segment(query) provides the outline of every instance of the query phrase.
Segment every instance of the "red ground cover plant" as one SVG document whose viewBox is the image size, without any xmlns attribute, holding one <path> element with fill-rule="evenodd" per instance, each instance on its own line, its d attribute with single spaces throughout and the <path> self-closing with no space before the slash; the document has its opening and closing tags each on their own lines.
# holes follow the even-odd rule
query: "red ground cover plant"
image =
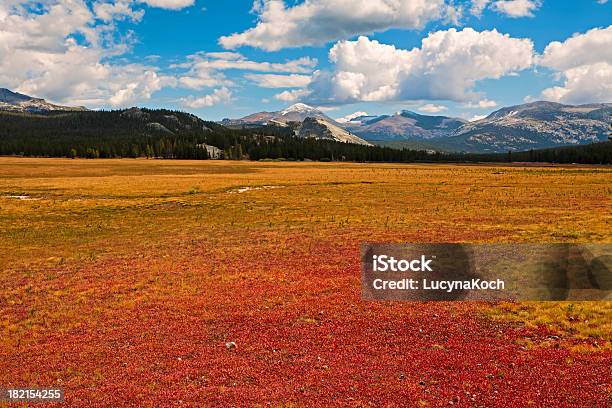
<svg viewBox="0 0 612 408">
<path fill-rule="evenodd" d="M 438 303 L 366 302 L 361 300 L 359 253 L 360 242 L 491 242 L 568 239 L 556 234 L 579 234 L 576 239 L 606 240 L 610 230 L 605 228 L 606 186 L 610 173 L 532 169 L 496 169 L 475 167 L 319 166 L 233 164 L 226 174 L 221 164 L 183 164 L 179 162 L 95 161 L 57 170 L 42 164 L 44 172 L 0 167 L 0 189 L 7 191 L 17 185 L 39 193 L 41 201 L 0 201 L 2 243 L 0 285 L 0 386 L 60 386 L 66 388 L 66 407 L 332 406 L 599 407 L 611 405 L 612 352 L 607 341 L 492 319 L 485 313 L 492 305 L 472 302 Z M 253 190 L 242 194 L 230 193 L 242 185 L 269 185 L 275 180 L 286 188 Z"/>
<path fill-rule="evenodd" d="M 31 329 L 36 334 L 3 356 L 2 384 L 47 384 L 65 387 L 69 406 L 215 406 L 219 405 L 394 406 L 604 406 L 609 403 L 610 352 L 571 353 L 566 343 L 576 343 L 574 339 L 556 337 L 545 329 L 535 330 L 489 320 L 478 312 L 483 305 L 476 303 L 369 303 L 360 300 L 358 253 L 353 245 L 316 242 L 307 237 L 295 237 L 280 250 L 273 237 L 243 234 L 225 241 L 223 248 L 243 248 L 221 253 L 204 241 L 176 244 L 160 252 L 176 254 L 172 258 L 108 259 L 82 267 L 76 264 L 56 271 L 65 275 L 62 286 L 47 287 L 47 291 L 69 292 L 80 311 L 78 319 L 68 323 L 43 320 L 42 326 Z M 15 317 L 26 313 L 23 305 L 8 310 Z M 539 346 L 525 348 L 524 338 Z M 226 342 L 235 342 L 236 349 L 226 348 Z"/>
</svg>

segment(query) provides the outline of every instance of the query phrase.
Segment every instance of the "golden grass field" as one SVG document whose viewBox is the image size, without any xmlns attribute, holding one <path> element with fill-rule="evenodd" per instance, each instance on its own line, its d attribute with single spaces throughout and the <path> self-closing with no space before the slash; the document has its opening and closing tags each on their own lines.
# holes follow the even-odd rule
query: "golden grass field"
<svg viewBox="0 0 612 408">
<path fill-rule="evenodd" d="M 431 164 L 277 163 L 215 161 L 95 160 L 0 158 L 0 351 L 5 367 L 0 370 L 0 385 L 63 384 L 73 406 L 110 406 L 95 400 L 96 391 L 113 391 L 112 405 L 128 400 L 137 405 L 154 406 L 163 386 L 195 388 L 204 394 L 180 394 L 187 406 L 268 403 L 280 405 L 325 401 L 383 404 L 385 394 L 372 392 L 368 383 L 391 389 L 396 385 L 369 378 L 369 372 L 353 373 L 356 383 L 346 384 L 338 377 L 355 363 L 340 351 L 326 357 L 329 364 L 312 362 L 313 373 L 301 367 L 311 350 L 330 346 L 317 343 L 314 334 L 336 345 L 377 336 L 362 328 L 401 321 L 402 316 L 439 314 L 449 334 L 442 339 L 422 328 L 431 338 L 419 340 L 428 351 L 432 343 L 452 350 L 453 319 L 463 319 L 469 327 L 490 337 L 474 339 L 492 357 L 482 366 L 488 368 L 497 354 L 484 344 L 499 342 L 510 355 L 529 340 L 530 350 L 545 347 L 549 333 L 558 333 L 560 351 L 532 351 L 543 361 L 562 361 L 557 373 L 609 373 L 612 303 L 531 303 L 496 305 L 436 305 L 366 304 L 359 299 L 359 244 L 364 241 L 433 242 L 612 242 L 612 169 L 608 167 L 558 167 Z M 496 405 L 484 392 L 494 381 L 510 407 L 530 399 L 536 404 L 552 400 L 531 394 L 521 381 L 530 375 L 527 366 L 513 382 L 483 374 L 482 380 L 437 379 L 429 393 L 417 394 L 420 384 L 405 398 L 421 405 L 436 405 L 471 387 L 488 404 Z M 609 377 L 587 394 L 592 401 L 605 401 L 611 392 Z M 292 373 L 294 382 L 308 385 L 274 387 L 281 380 L 269 378 L 275 371 Z M 401 376 L 418 384 L 419 374 L 406 362 Z M 229 356 L 223 342 L 237 338 L 238 350 Z M 569 391 L 563 401 L 580 405 L 586 401 Z M 320 381 L 328 376 L 337 387 L 330 391 Z M 372 371 L 377 359 L 358 362 Z M 132 384 L 132 394 L 122 394 L 123 384 Z M 565 387 L 550 376 L 550 387 Z M 174 355 L 167 364 L 155 358 Z M 288 345 L 283 336 L 295 336 Z M 177 365 L 188 360 L 189 368 Z"/>
</svg>

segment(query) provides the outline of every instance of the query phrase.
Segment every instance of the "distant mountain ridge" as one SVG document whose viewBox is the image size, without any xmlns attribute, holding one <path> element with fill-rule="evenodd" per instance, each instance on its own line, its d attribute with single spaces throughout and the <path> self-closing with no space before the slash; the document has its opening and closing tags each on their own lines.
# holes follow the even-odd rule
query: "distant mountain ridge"
<svg viewBox="0 0 612 408">
<path fill-rule="evenodd" d="M 549 148 L 562 146 L 587 144 L 607 140 L 612 122 L 612 104 L 606 103 L 578 105 L 567 105 L 551 102 L 541 101 L 501 108 L 481 120 L 470 122 L 456 118 L 422 115 L 408 111 L 402 111 L 392 115 L 370 116 L 360 116 L 341 123 L 346 129 L 367 140 L 382 145 L 393 145 L 410 147 L 423 146 L 440 151 L 448 151 L 478 153 L 489 153 Z"/>
<path fill-rule="evenodd" d="M 300 122 L 292 122 L 283 126 L 274 125 L 246 127 L 232 129 L 215 122 L 205 121 L 190 113 L 161 109 L 131 108 L 120 110 L 102 110 L 61 112 L 61 114 L 19 113 L 0 111 L 0 155 L 14 155 L 32 157 L 112 158 L 119 157 L 143 157 L 173 159 L 200 159 L 215 158 L 260 160 L 264 159 L 379 162 L 413 162 L 417 161 L 470 162 L 536 161 L 540 162 L 609 164 L 612 160 L 612 141 L 547 149 L 536 149 L 510 154 L 506 152 L 494 154 L 470 154 L 443 152 L 430 144 L 445 138 L 437 138 L 420 141 L 391 141 L 384 147 L 372 146 L 335 124 L 319 118 L 307 118 Z M 606 118 L 607 106 L 580 107 L 579 111 Z"/>
<path fill-rule="evenodd" d="M 443 116 L 434 116 L 422 115 L 411 111 L 403 110 L 392 115 L 370 116 L 360 116 L 342 124 L 346 129 L 367 140 L 382 140 L 386 141 L 401 140 L 426 140 L 450 135 L 450 134 L 468 121 L 462 119 Z"/>
<path fill-rule="evenodd" d="M 272 125 L 284 127 L 290 126 L 294 129 L 296 136 L 311 138 L 331 140 L 347 143 L 366 145 L 372 144 L 354 134 L 348 129 L 337 122 L 318 109 L 302 103 L 297 103 L 283 110 L 274 112 L 260 112 L 246 116 L 240 119 L 225 119 L 220 123 L 229 127 Z"/>
<path fill-rule="evenodd" d="M 388 146 L 390 142 L 411 148 L 424 147 L 428 150 L 480 153 L 489 153 L 537 149 L 586 144 L 607 140 L 611 124 L 612 104 L 604 103 L 580 105 L 567 105 L 551 102 L 534 102 L 499 109 L 481 120 L 470 122 L 463 119 L 437 115 L 431 116 L 403 110 L 390 115 L 371 116 L 366 114 L 337 121 L 330 118 L 320 110 L 304 104 L 296 104 L 278 112 L 260 112 L 235 120 L 225 120 L 221 123 L 227 126 L 243 126 L 269 124 L 284 126 L 292 122 L 302 123 L 308 117 L 320 119 L 332 125 L 343 129 L 362 140 Z"/>
<path fill-rule="evenodd" d="M 343 128 L 322 118 L 306 117 L 298 127 L 296 134 L 300 137 L 312 137 L 318 139 L 324 139 L 337 141 L 347 143 L 359 144 L 363 145 L 372 146 L 372 144 L 362 139 Z"/>
<path fill-rule="evenodd" d="M 497 152 L 539 149 L 563 146 L 588 144 L 608 139 L 612 118 L 612 104 L 605 104 L 567 105 L 551 102 L 540 101 L 499 109 L 483 119 L 465 124 L 447 137 L 436 139 L 435 142 L 449 150 L 471 152 Z"/>
<path fill-rule="evenodd" d="M 522 151 L 589 144 L 608 140 L 612 124 L 612 103 L 599 103 L 579 105 L 568 105 L 552 102 L 540 101 L 502 108 L 477 121 L 468 122 L 463 119 L 444 116 L 429 116 L 405 110 L 389 115 L 372 116 L 361 112 L 341 120 L 333 120 L 321 110 L 299 102 L 277 112 L 258 112 L 239 119 L 224 119 L 220 124 L 230 128 L 262 127 L 272 125 L 300 137 L 322 139 L 366 145 L 373 143 L 389 146 L 443 152 L 494 153 L 513 151 Z M 73 112 L 88 111 L 85 107 L 56 106 L 42 99 L 0 88 L 0 112 L 44 114 L 51 112 Z M 161 122 L 147 123 L 147 129 L 171 133 L 175 131 L 174 116 L 170 115 Z M 140 114 L 138 109 L 125 111 L 130 115 Z M 192 121 L 196 116 L 190 115 Z"/>
<path fill-rule="evenodd" d="M 267 112 L 265 111 L 252 114 L 239 119 L 224 119 L 221 124 L 232 126 L 232 125 L 251 124 L 261 125 L 272 124 L 286 124 L 289 122 L 301 122 L 310 117 L 323 119 L 334 124 L 336 122 L 320 110 L 302 103 L 297 103 L 281 111 Z"/>
<path fill-rule="evenodd" d="M 84 107 L 71 107 L 52 104 L 40 98 L 36 98 L 9 90 L 5 88 L 0 88 L 0 111 L 42 113 L 52 111 L 83 111 L 88 110 Z"/>
</svg>

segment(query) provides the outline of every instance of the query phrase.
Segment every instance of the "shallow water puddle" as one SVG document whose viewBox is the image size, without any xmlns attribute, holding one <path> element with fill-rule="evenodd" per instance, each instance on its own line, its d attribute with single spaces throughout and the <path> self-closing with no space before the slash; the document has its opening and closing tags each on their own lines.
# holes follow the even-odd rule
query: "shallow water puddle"
<svg viewBox="0 0 612 408">
<path fill-rule="evenodd" d="M 27 201 L 34 201 L 41 200 L 41 198 L 29 197 L 31 196 L 23 195 L 8 195 L 2 197 L 12 199 L 17 199 Z"/>
<path fill-rule="evenodd" d="M 259 190 L 263 190 L 274 189 L 283 188 L 286 186 L 281 186 L 267 185 L 269 186 L 253 187 L 242 187 L 228 191 L 229 194 L 234 194 L 238 193 L 239 194 L 250 191 Z"/>
</svg>

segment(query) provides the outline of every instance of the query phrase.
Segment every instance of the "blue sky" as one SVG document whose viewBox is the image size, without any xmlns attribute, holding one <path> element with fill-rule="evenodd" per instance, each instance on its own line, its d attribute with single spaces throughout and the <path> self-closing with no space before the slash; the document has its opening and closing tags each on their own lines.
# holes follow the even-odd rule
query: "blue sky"
<svg viewBox="0 0 612 408">
<path fill-rule="evenodd" d="M 0 7 L 0 87 L 6 87 L 61 103 L 82 104 L 92 108 L 121 108 L 134 105 L 185 110 L 207 119 L 244 116 L 256 111 L 281 109 L 292 103 L 303 102 L 320 107 L 336 118 L 356 112 L 380 114 L 406 109 L 424 113 L 474 118 L 504 106 L 542 99 L 567 103 L 612 102 L 612 1 L 492 0 L 455 1 L 435 0 L 358 0 L 262 1 L 238 0 L 227 2 L 204 0 L 48 0 L 37 1 L 7 0 Z"/>
</svg>

